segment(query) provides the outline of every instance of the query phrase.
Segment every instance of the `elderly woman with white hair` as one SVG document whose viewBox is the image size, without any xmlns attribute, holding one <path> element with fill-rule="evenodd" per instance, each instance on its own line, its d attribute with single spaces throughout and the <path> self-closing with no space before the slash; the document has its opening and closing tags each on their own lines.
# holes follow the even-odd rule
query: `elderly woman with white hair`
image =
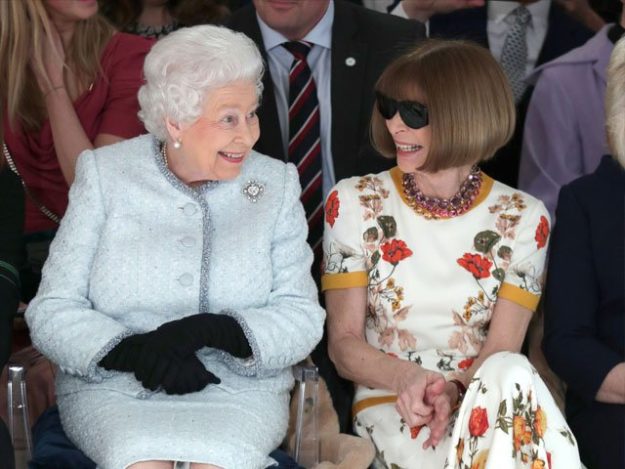
<svg viewBox="0 0 625 469">
<path fill-rule="evenodd" d="M 83 153 L 78 161 L 69 207 L 51 248 L 40 289 L 26 314 L 35 346 L 60 366 L 56 389 L 62 422 L 70 439 L 101 468 L 171 468 L 175 462 L 191 462 L 191 468 L 262 468 L 273 463 L 267 454 L 281 443 L 287 428 L 289 392 L 293 382 L 290 367 L 307 356 L 321 337 L 324 316 L 310 271 L 313 255 L 306 242 L 307 229 L 296 168 L 252 151 L 260 132 L 256 112 L 261 91 L 262 59 L 254 43 L 244 35 L 211 25 L 178 30 L 156 44 L 145 60 L 146 83 L 139 92 L 140 116 L 151 134 Z"/>
<path fill-rule="evenodd" d="M 551 367 L 567 383 L 566 404 L 567 420 L 577 439 L 582 460 L 589 469 L 622 469 L 625 456 L 625 311 L 625 254 L 624 250 L 625 224 L 625 38 L 621 38 L 613 50 L 608 68 L 606 96 L 606 123 L 608 143 L 612 155 L 604 155 L 595 172 L 577 179 L 561 188 L 556 212 L 557 220 L 553 233 L 546 290 L 544 352 Z"/>
</svg>

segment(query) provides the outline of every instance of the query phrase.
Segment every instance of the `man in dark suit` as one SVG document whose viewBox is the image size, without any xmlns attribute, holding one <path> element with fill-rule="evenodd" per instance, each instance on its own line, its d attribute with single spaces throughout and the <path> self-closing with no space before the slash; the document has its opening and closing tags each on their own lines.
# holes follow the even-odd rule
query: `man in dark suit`
<svg viewBox="0 0 625 469">
<path fill-rule="evenodd" d="M 494 8 L 512 9 L 521 4 L 525 5 L 530 11 L 537 11 L 542 17 L 533 17 L 529 27 L 534 36 L 532 40 L 528 35 L 528 58 L 531 62 L 528 66 L 528 71 L 565 53 L 583 44 L 592 36 L 592 32 L 565 12 L 556 1 L 542 0 L 526 0 L 517 2 L 490 1 L 483 7 L 458 10 L 450 13 L 434 15 L 429 20 L 429 37 L 438 37 L 473 40 L 490 49 L 498 60 L 500 60 L 504 36 L 500 35 L 498 40 L 502 43 L 497 44 L 489 31 L 507 28 L 507 19 L 497 18 L 494 12 Z M 509 143 L 497 152 L 494 158 L 482 166 L 484 171 L 497 180 L 513 187 L 517 186 L 521 146 L 524 120 L 531 95 L 532 87 L 528 87 L 517 102 L 517 123 L 514 135 Z"/>
<path fill-rule="evenodd" d="M 226 26 L 246 34 L 256 42 L 268 66 L 268 72 L 264 77 L 264 91 L 259 113 L 261 135 L 255 149 L 260 152 L 285 161 L 289 160 L 287 146 L 289 135 L 288 123 L 289 67 L 294 57 L 281 45 L 289 41 L 303 40 L 313 45 L 308 55 L 308 62 L 316 85 L 320 114 L 320 131 L 323 189 L 324 196 L 338 180 L 356 175 L 380 172 L 394 165 L 393 161 L 384 158 L 375 151 L 369 142 L 369 122 L 374 102 L 374 84 L 388 63 L 403 51 L 425 37 L 425 27 L 420 23 L 376 12 L 342 0 L 293 0 L 288 2 L 271 0 L 253 0 L 253 4 L 234 12 Z M 342 432 L 349 428 L 352 393 L 350 384 L 339 378 L 327 355 L 327 345 L 324 338 L 312 356 L 328 386 L 338 415 Z"/>
<path fill-rule="evenodd" d="M 382 171 L 392 165 L 373 150 L 369 142 L 368 131 L 369 121 L 374 100 L 373 87 L 381 72 L 393 58 L 425 36 L 424 26 L 418 22 L 406 20 L 375 12 L 341 0 L 296 0 L 289 8 L 281 7 L 285 4 L 268 0 L 254 0 L 253 4 L 234 12 L 227 25 L 231 28 L 245 33 L 257 43 L 269 68 L 264 78 L 263 100 L 259 110 L 261 135 L 255 149 L 270 156 L 286 160 L 285 143 L 280 128 L 279 111 L 277 107 L 272 67 L 256 15 L 270 28 L 283 36 L 285 41 L 303 39 L 319 22 L 329 7 L 334 7 L 334 12 L 329 33 L 331 55 L 329 104 L 331 111 L 331 116 L 324 116 L 321 83 L 317 83 L 321 112 L 321 120 L 331 120 L 331 130 L 326 137 L 329 141 L 334 173 L 333 182 L 351 176 Z M 324 138 L 322 129 L 322 148 Z"/>
</svg>

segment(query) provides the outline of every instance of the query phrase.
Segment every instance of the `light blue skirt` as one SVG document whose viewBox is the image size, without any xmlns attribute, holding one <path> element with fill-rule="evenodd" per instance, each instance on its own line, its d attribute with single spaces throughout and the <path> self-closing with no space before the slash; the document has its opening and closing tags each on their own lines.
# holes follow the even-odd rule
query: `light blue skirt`
<svg viewBox="0 0 625 469">
<path fill-rule="evenodd" d="M 107 389 L 93 389 L 58 396 L 58 405 L 63 426 L 69 438 L 102 469 L 116 469 L 125 468 L 134 463 L 151 460 L 181 461 L 211 464 L 227 469 L 262 469 L 274 463 L 268 456 L 282 441 L 287 430 L 289 393 L 260 391 L 230 392 L 218 386 L 210 386 L 202 392 L 182 396 L 170 396 L 160 392 L 141 399 Z"/>
</svg>

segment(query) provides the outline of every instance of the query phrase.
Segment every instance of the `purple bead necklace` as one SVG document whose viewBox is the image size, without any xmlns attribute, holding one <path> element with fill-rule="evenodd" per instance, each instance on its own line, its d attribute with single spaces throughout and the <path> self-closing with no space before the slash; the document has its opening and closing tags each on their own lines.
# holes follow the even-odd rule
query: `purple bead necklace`
<svg viewBox="0 0 625 469">
<path fill-rule="evenodd" d="M 410 205 L 416 213 L 423 216 L 428 219 L 450 218 L 458 216 L 468 211 L 471 207 L 480 190 L 482 181 L 482 174 L 478 167 L 474 166 L 465 180 L 464 180 L 456 194 L 449 198 L 442 198 L 426 196 L 418 187 L 415 178 L 414 173 L 403 173 L 403 187 L 404 193 Z"/>
</svg>

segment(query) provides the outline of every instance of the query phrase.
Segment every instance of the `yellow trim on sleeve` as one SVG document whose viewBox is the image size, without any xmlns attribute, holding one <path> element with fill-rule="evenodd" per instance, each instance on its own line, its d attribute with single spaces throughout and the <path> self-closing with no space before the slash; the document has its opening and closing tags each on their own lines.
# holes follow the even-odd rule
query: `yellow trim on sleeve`
<svg viewBox="0 0 625 469">
<path fill-rule="evenodd" d="M 352 407 L 352 417 L 354 417 L 360 412 L 370 407 L 383 404 L 395 403 L 397 400 L 397 395 L 390 395 L 388 396 L 382 396 L 366 398 L 360 401 L 354 403 Z"/>
<path fill-rule="evenodd" d="M 362 271 L 355 272 L 332 274 L 324 274 L 321 279 L 321 290 L 323 291 L 331 289 L 338 289 L 368 286 L 368 276 L 366 272 Z"/>
<path fill-rule="evenodd" d="M 540 295 L 536 295 L 518 287 L 507 283 L 503 283 L 500 288 L 498 294 L 498 298 L 504 298 L 520 305 L 534 312 L 537 308 L 540 299 Z"/>
</svg>

